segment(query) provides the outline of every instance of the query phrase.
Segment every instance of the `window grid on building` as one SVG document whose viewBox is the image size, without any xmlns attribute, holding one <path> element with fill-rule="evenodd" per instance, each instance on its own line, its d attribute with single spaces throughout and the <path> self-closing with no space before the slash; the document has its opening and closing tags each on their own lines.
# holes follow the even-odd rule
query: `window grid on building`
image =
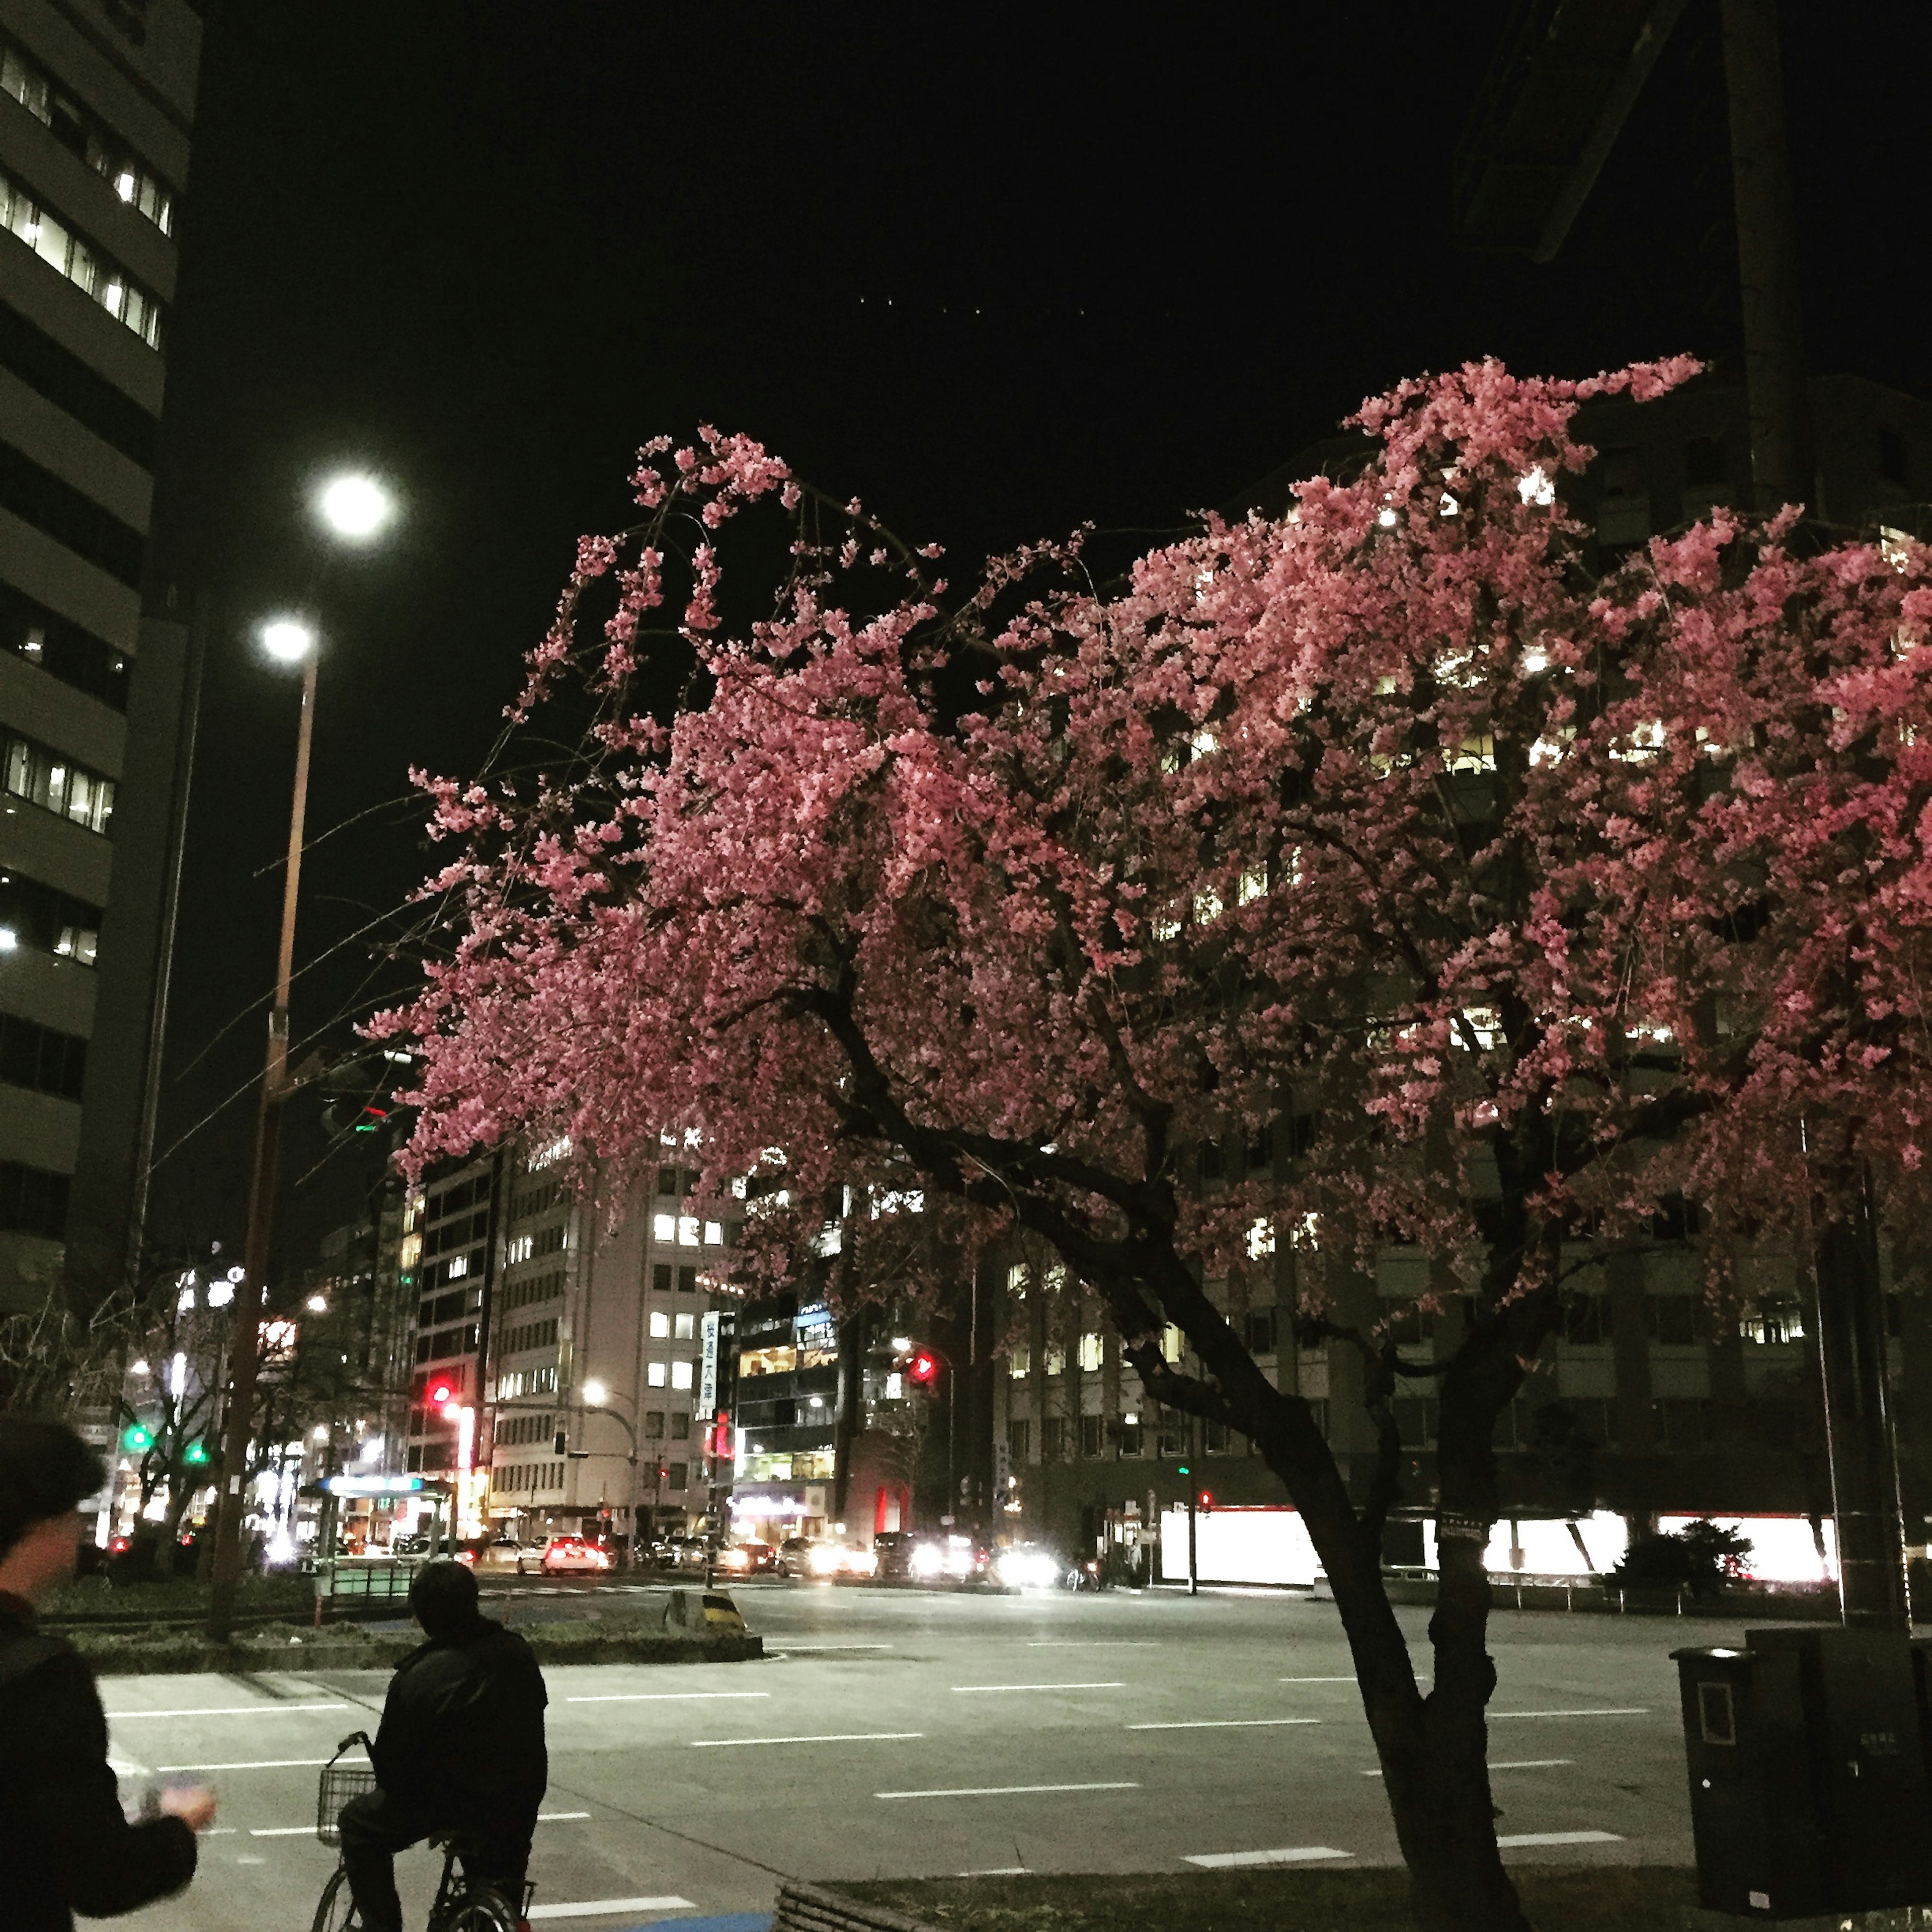
<svg viewBox="0 0 1932 1932">
<path fill-rule="evenodd" d="M 0 224 L 70 282 L 133 332 L 152 349 L 160 347 L 161 308 L 157 298 L 98 248 L 6 175 L 0 173 Z"/>
</svg>

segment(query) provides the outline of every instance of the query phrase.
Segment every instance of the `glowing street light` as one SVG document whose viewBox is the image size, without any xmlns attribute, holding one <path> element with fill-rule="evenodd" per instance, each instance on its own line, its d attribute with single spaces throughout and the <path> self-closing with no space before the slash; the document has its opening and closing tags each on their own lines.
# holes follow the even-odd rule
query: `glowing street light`
<svg viewBox="0 0 1932 1932">
<path fill-rule="evenodd" d="M 364 473 L 346 472 L 332 478 L 319 490 L 315 502 L 319 514 L 333 533 L 353 543 L 365 542 L 377 535 L 391 522 L 394 513 L 394 502 L 387 490 L 374 478 Z"/>
<path fill-rule="evenodd" d="M 595 1408 L 603 1408 L 608 1400 L 608 1390 L 601 1382 L 593 1379 L 584 1383 L 582 1390 L 583 1398 L 586 1406 Z"/>
<path fill-rule="evenodd" d="M 301 662 L 311 657 L 316 642 L 314 628 L 298 619 L 285 616 L 272 620 L 262 625 L 258 635 L 265 650 L 279 662 L 291 664 Z"/>
</svg>

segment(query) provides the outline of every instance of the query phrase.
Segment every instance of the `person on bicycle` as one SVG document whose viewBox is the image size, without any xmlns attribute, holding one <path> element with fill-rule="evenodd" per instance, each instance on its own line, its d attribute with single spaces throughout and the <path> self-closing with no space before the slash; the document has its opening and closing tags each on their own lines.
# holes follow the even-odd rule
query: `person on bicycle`
<svg viewBox="0 0 1932 1932">
<path fill-rule="evenodd" d="M 197 1868 L 196 1833 L 214 1820 L 214 1798 L 202 1786 L 164 1790 L 152 1819 L 130 1826 L 123 1810 L 108 1756 L 107 1724 L 91 1670 L 67 1642 L 36 1629 L 37 1605 L 74 1574 L 82 1528 L 78 1505 L 102 1488 L 106 1474 L 100 1456 L 70 1430 L 57 1424 L 0 1415 L 0 1883 L 6 1894 L 0 1917 L 10 1932 L 72 1932 L 74 1912 L 98 1918 L 130 1912 L 186 1887 Z"/>
<path fill-rule="evenodd" d="M 394 1878 L 394 1853 L 432 1835 L 460 1834 L 466 1876 L 490 1885 L 519 1912 L 534 1827 L 548 1778 L 544 1713 L 548 1700 L 540 1669 L 526 1640 L 481 1614 L 477 1581 L 469 1568 L 452 1560 L 425 1564 L 411 1583 L 410 1606 L 428 1640 L 404 1659 L 394 1673 L 370 1754 L 377 1788 L 349 1801 L 340 1815 L 341 1858 L 364 1932 L 402 1932 L 401 1910 Z"/>
</svg>

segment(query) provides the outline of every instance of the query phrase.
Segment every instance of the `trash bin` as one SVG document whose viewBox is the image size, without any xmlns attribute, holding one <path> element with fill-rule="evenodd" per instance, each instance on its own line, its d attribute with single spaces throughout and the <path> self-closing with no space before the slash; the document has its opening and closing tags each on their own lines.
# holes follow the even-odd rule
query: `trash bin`
<svg viewBox="0 0 1932 1932">
<path fill-rule="evenodd" d="M 1672 1653 L 1678 1664 L 1700 1900 L 1709 1909 L 1770 1918 L 1900 1907 L 1932 1901 L 1932 1778 L 1928 1778 L 1921 1670 L 1904 1635 L 1790 1627 L 1748 1633 L 1744 1649 L 1690 1648 Z"/>
</svg>

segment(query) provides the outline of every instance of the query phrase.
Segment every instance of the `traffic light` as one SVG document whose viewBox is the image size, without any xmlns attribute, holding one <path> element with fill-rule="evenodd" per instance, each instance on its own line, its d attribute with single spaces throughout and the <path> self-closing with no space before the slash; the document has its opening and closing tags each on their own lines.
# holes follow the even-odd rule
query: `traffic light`
<svg viewBox="0 0 1932 1932">
<path fill-rule="evenodd" d="M 456 1391 L 453 1384 L 444 1378 L 432 1384 L 427 1391 L 426 1400 L 431 1406 L 442 1407 L 454 1400 Z"/>
<path fill-rule="evenodd" d="M 352 1131 L 358 1133 L 368 1133 L 375 1132 L 388 1117 L 387 1108 L 371 1105 L 364 1106 L 353 1124 Z"/>
<path fill-rule="evenodd" d="M 184 1454 L 184 1462 L 189 1466 L 200 1466 L 206 1464 L 209 1459 L 206 1446 L 201 1441 L 190 1442 Z"/>
<path fill-rule="evenodd" d="M 909 1378 L 915 1385 L 929 1388 L 936 1384 L 940 1372 L 940 1363 L 935 1354 L 929 1349 L 922 1348 L 916 1351 L 911 1357 L 907 1372 Z"/>
<path fill-rule="evenodd" d="M 129 1451 L 143 1452 L 153 1447 L 154 1438 L 151 1431 L 138 1421 L 129 1424 L 122 1432 L 122 1446 Z"/>
<path fill-rule="evenodd" d="M 1190 1473 L 1190 1466 L 1185 1463 L 1178 1465 L 1177 1473 L 1182 1477 L 1188 1476 Z"/>
</svg>

